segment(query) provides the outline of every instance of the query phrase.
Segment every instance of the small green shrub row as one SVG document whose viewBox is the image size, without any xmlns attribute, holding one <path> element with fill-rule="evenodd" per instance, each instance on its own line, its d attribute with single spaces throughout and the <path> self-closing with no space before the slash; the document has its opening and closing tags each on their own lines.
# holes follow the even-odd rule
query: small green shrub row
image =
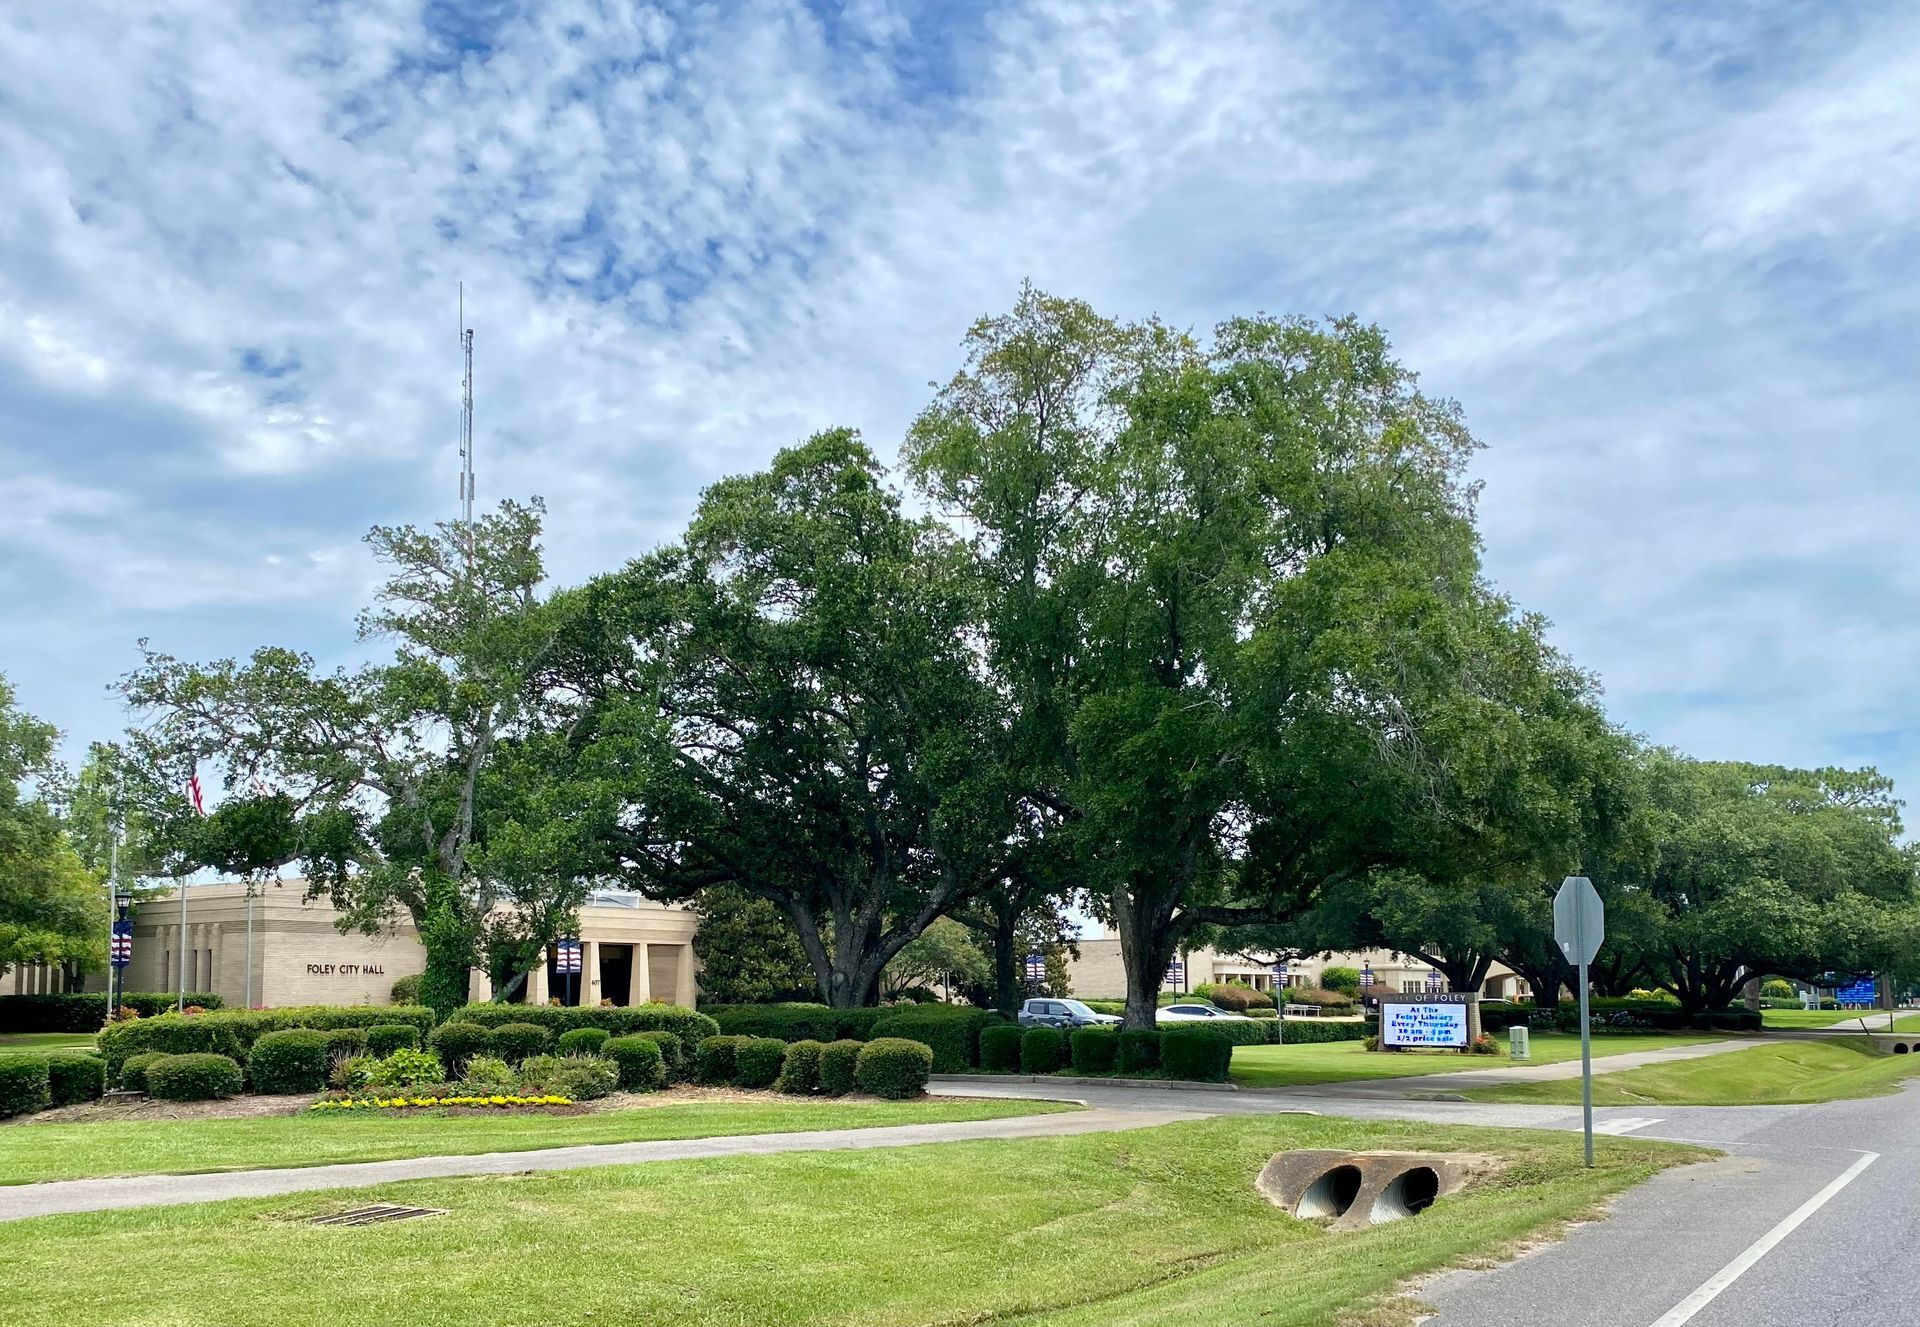
<svg viewBox="0 0 1920 1327">
<path fill-rule="evenodd" d="M 616 1037 L 651 1031 L 671 1032 L 685 1045 L 692 1046 L 722 1030 L 711 1017 L 683 1007 L 656 1003 L 634 1006 L 544 1006 L 496 1003 L 467 1004 L 448 1018 L 492 1028 L 507 1023 L 529 1023 L 545 1028 L 556 1037 L 577 1028 L 601 1028 Z"/>
<path fill-rule="evenodd" d="M 1324 1021 L 1297 1019 L 1284 1020 L 1280 1040 L 1286 1044 L 1313 1044 L 1357 1040 L 1377 1031 L 1377 1017 L 1362 1020 Z"/>
<path fill-rule="evenodd" d="M 1246 1013 L 1256 1008 L 1275 1009 L 1275 1002 L 1271 994 L 1241 982 L 1228 981 L 1216 983 L 1200 983 L 1193 988 L 1194 994 L 1224 1010 L 1239 1013 Z"/>
<path fill-rule="evenodd" d="M 0 1033 L 75 1032 L 95 1032 L 104 1026 L 109 1011 L 105 992 L 77 992 L 71 993 L 0 996 Z M 175 992 L 122 992 L 119 1005 L 132 1009 L 142 1018 L 154 1017 L 173 1010 L 179 997 Z M 222 996 L 211 992 L 186 992 L 186 1004 L 213 1011 L 223 1006 Z"/>
<path fill-rule="evenodd" d="M 1097 1075 L 1163 1072 L 1166 1076 L 1204 1081 L 1224 1081 L 1236 1043 L 1215 1025 L 1181 1025 L 1159 1030 L 1117 1030 L 1109 1026 L 1065 1030 L 1045 1027 L 1022 1029 L 999 1027 L 984 1030 L 981 1040 L 982 1069 L 1047 1076 L 1068 1069 L 1077 1074 Z"/>
<path fill-rule="evenodd" d="M 901 1100 L 922 1093 L 934 1068 L 935 1052 L 923 1042 L 906 1038 L 878 1037 L 866 1042 L 846 1038 L 827 1043 L 810 1038 L 788 1043 L 775 1038 L 723 1034 L 702 1040 L 694 1051 L 694 1080 L 702 1084 L 775 1089 L 786 1094 L 840 1096 L 857 1088 L 877 1096 Z"/>
<path fill-rule="evenodd" d="M 115 1072 L 128 1056 L 149 1050 L 175 1054 L 200 1052 L 221 1054 L 243 1062 L 257 1039 L 269 1032 L 300 1028 L 327 1031 L 341 1028 L 401 1025 L 413 1027 L 420 1036 L 433 1027 L 433 1011 L 421 1006 L 299 1006 L 261 1011 L 217 1011 L 195 1015 L 170 1014 L 109 1025 L 100 1034 L 97 1047 Z"/>
<path fill-rule="evenodd" d="M 244 1081 L 241 1065 L 229 1056 L 204 1051 L 164 1056 L 148 1065 L 144 1075 L 149 1095 L 164 1100 L 188 1101 L 218 1099 L 232 1096 L 242 1092 Z"/>
<path fill-rule="evenodd" d="M 875 1022 L 903 1011 L 884 1007 L 847 1009 L 835 1009 L 823 1004 L 803 1002 L 778 1003 L 704 1006 L 702 1012 L 714 1020 L 719 1034 L 767 1037 L 789 1042 L 811 1040 L 826 1043 L 838 1040 L 871 1040 Z"/>
</svg>

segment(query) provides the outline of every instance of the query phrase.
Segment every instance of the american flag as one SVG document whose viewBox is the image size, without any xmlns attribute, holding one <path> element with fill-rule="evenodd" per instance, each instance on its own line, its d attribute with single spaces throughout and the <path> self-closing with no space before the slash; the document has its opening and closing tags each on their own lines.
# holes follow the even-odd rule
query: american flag
<svg viewBox="0 0 1920 1327">
<path fill-rule="evenodd" d="M 1359 985 L 1364 989 L 1370 989 L 1375 983 L 1375 978 L 1369 962 L 1363 962 L 1363 966 L 1359 980 Z"/>
<path fill-rule="evenodd" d="M 129 920 L 120 920 L 113 923 L 110 954 L 111 965 L 116 968 L 124 968 L 130 965 L 133 945 L 133 923 Z"/>
<path fill-rule="evenodd" d="M 1046 968 L 1044 953 L 1029 953 L 1025 959 L 1025 975 L 1027 980 L 1036 982 L 1045 980 Z"/>
<path fill-rule="evenodd" d="M 1184 973 L 1184 966 L 1181 960 L 1176 958 L 1169 963 L 1164 976 L 1164 984 L 1177 985 L 1182 981 Z"/>
<path fill-rule="evenodd" d="M 562 974 L 578 973 L 582 971 L 582 954 L 579 940 L 575 937 L 562 937 L 556 941 L 556 972 Z"/>
<path fill-rule="evenodd" d="M 196 768 L 190 775 L 187 785 L 189 799 L 197 813 L 204 816 L 206 814 L 203 802 L 202 791 Z"/>
<path fill-rule="evenodd" d="M 1439 993 L 1445 984 L 1445 978 L 1437 968 L 1429 971 L 1427 979 L 1427 985 L 1430 992 Z"/>
</svg>

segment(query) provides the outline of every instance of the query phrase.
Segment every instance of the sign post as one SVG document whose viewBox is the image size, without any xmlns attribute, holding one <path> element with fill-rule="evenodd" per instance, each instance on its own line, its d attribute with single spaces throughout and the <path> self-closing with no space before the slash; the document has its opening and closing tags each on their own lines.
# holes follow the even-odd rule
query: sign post
<svg viewBox="0 0 1920 1327">
<path fill-rule="evenodd" d="M 1582 1063 L 1582 1099 L 1586 1167 L 1593 1167 L 1593 1120 L 1588 966 L 1600 947 L 1604 937 L 1604 904 L 1588 877 L 1566 877 L 1554 898 L 1555 939 L 1568 962 L 1578 969 L 1578 998 Z"/>
</svg>

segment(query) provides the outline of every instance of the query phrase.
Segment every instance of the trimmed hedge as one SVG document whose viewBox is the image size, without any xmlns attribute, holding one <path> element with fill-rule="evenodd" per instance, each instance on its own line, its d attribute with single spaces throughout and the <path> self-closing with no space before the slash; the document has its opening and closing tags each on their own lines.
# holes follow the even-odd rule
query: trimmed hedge
<svg viewBox="0 0 1920 1327">
<path fill-rule="evenodd" d="M 475 1056 L 491 1053 L 491 1035 L 488 1029 L 476 1023 L 463 1020 L 451 1020 L 434 1029 L 427 1038 L 428 1048 L 436 1052 L 450 1074 L 462 1073 L 467 1062 Z"/>
<path fill-rule="evenodd" d="M 262 1034 L 248 1053 L 247 1070 L 253 1091 L 264 1094 L 288 1094 L 320 1091 L 325 1086 L 330 1063 L 327 1033 L 308 1029 L 291 1029 Z"/>
<path fill-rule="evenodd" d="M 160 1099 L 185 1101 L 217 1099 L 236 1095 L 242 1090 L 243 1076 L 239 1063 L 226 1055 L 202 1052 L 168 1055 L 149 1066 L 146 1072 L 149 1095 Z"/>
<path fill-rule="evenodd" d="M 254 1042 L 268 1032 L 302 1027 L 323 1031 L 346 1027 L 371 1027 L 382 1024 L 405 1024 L 416 1028 L 423 1035 L 434 1026 L 432 1010 L 415 1006 L 296 1006 L 266 1011 L 218 1011 L 195 1015 L 170 1014 L 109 1025 L 99 1033 L 98 1048 L 113 1070 L 130 1055 L 150 1050 L 173 1054 L 209 1052 L 244 1061 Z"/>
<path fill-rule="evenodd" d="M 1211 1027 L 1186 1027 L 1167 1031 L 1162 1035 L 1160 1053 L 1162 1070 L 1171 1078 L 1192 1081 L 1225 1082 L 1234 1049 L 1234 1043 Z"/>
<path fill-rule="evenodd" d="M 669 1083 L 687 1081 L 692 1074 L 685 1042 L 673 1033 L 661 1030 L 648 1030 L 629 1035 L 651 1040 L 660 1047 L 666 1079 Z"/>
<path fill-rule="evenodd" d="M 597 1055 L 611 1036 L 604 1028 L 590 1027 L 574 1028 L 561 1034 L 556 1043 L 557 1051 L 563 1055 Z"/>
<path fill-rule="evenodd" d="M 935 1052 L 923 1042 L 896 1037 L 876 1037 L 864 1045 L 856 1059 L 855 1081 L 863 1091 L 886 1099 L 906 1099 L 923 1094 L 933 1068 Z"/>
<path fill-rule="evenodd" d="M 151 1065 L 166 1057 L 163 1052 L 142 1052 L 127 1058 L 121 1066 L 117 1078 L 118 1086 L 123 1090 L 141 1092 L 147 1092 L 146 1071 Z"/>
<path fill-rule="evenodd" d="M 1251 1045 L 1274 1044 L 1281 1039 L 1281 1026 L 1277 1020 L 1258 1020 L 1220 1019 L 1196 1023 L 1171 1023 L 1160 1026 L 1162 1033 L 1179 1028 L 1202 1027 L 1216 1032 L 1225 1037 L 1234 1045 Z"/>
<path fill-rule="evenodd" d="M 1105 1074 L 1113 1071 L 1118 1060 L 1119 1039 L 1116 1028 L 1109 1026 L 1076 1028 L 1069 1036 L 1071 1065 L 1077 1072 L 1092 1074 Z"/>
<path fill-rule="evenodd" d="M 487 1043 L 489 1052 L 510 1063 L 516 1065 L 529 1058 L 547 1053 L 553 1041 L 553 1034 L 549 1029 L 538 1024 L 525 1022 L 509 1022 L 493 1027 L 488 1034 Z"/>
<path fill-rule="evenodd" d="M 421 1049 L 422 1032 L 411 1025 L 384 1023 L 369 1027 L 364 1034 L 368 1053 L 382 1057 L 400 1049 Z"/>
<path fill-rule="evenodd" d="M 1014 1025 L 1003 1024 L 982 1029 L 979 1035 L 980 1067 L 992 1071 L 1014 1072 L 1019 1068 L 1024 1029 Z"/>
<path fill-rule="evenodd" d="M 694 1081 L 704 1085 L 728 1085 L 734 1081 L 737 1071 L 737 1056 L 740 1046 L 755 1039 L 742 1035 L 716 1035 L 702 1040 L 696 1047 Z"/>
<path fill-rule="evenodd" d="M 1066 1063 L 1067 1047 L 1065 1035 L 1060 1029 L 1048 1027 L 1034 1027 L 1025 1030 L 1021 1043 L 1020 1068 L 1026 1074 L 1052 1074 Z"/>
<path fill-rule="evenodd" d="M 600 1054 L 614 1063 L 619 1071 L 619 1087 L 629 1091 L 651 1091 L 663 1087 L 668 1079 L 661 1043 L 653 1038 L 661 1034 L 633 1034 L 625 1037 L 609 1038 L 600 1048 Z"/>
<path fill-rule="evenodd" d="M 902 1038 L 921 1042 L 931 1048 L 934 1058 L 934 1073 L 959 1073 L 979 1063 L 979 1036 L 984 1029 L 1002 1024 L 1004 1020 L 998 1012 L 948 1005 L 921 1005 L 897 1012 L 873 1022 L 871 1039 Z"/>
<path fill-rule="evenodd" d="M 96 1032 L 107 1022 L 107 996 L 105 992 L 79 992 L 71 993 L 0 996 L 0 1033 L 65 1032 Z M 134 1009 L 142 1018 L 154 1017 L 174 1009 L 178 996 L 172 992 L 126 992 L 121 995 L 120 1005 Z M 187 992 L 186 1003 L 211 1010 L 223 1007 L 222 997 L 213 992 Z"/>
<path fill-rule="evenodd" d="M 679 1006 L 660 1004 L 632 1006 L 544 1006 L 496 1003 L 468 1004 L 449 1017 L 492 1027 L 511 1022 L 538 1024 L 557 1036 L 578 1027 L 599 1027 L 615 1037 L 656 1030 L 671 1032 L 689 1047 L 722 1031 L 711 1017 Z"/>
<path fill-rule="evenodd" d="M 104 1095 L 106 1082 L 106 1063 L 101 1057 L 90 1052 L 52 1054 L 48 1058 L 50 1102 L 55 1107 L 100 1099 Z"/>
<path fill-rule="evenodd" d="M 1144 1029 L 1123 1029 L 1119 1035 L 1117 1069 L 1122 1074 L 1155 1070 L 1159 1069 L 1161 1034 L 1156 1031 Z"/>
<path fill-rule="evenodd" d="M 744 1088 L 754 1089 L 771 1087 L 780 1076 L 788 1043 L 775 1038 L 747 1038 L 736 1050 L 734 1083 Z"/>
<path fill-rule="evenodd" d="M 1346 1021 L 1315 1021 L 1290 1019 L 1285 1021 L 1281 1031 L 1281 1041 L 1285 1044 L 1312 1044 L 1359 1040 L 1377 1031 L 1378 1018 Z"/>
<path fill-rule="evenodd" d="M 781 1069 L 773 1087 L 779 1092 L 797 1095 L 809 1095 L 819 1089 L 820 1058 L 826 1044 L 813 1040 L 804 1040 L 785 1044 Z"/>
<path fill-rule="evenodd" d="M 851 1039 L 842 1039 L 827 1044 L 821 1053 L 819 1068 L 820 1089 L 825 1095 L 838 1096 L 851 1092 L 856 1082 L 858 1056 L 866 1043 Z"/>
<path fill-rule="evenodd" d="M 874 1024 L 882 1018 L 904 1011 L 881 1007 L 867 1008 L 835 1009 L 823 1004 L 803 1002 L 705 1006 L 702 1012 L 714 1021 L 718 1033 L 776 1038 L 788 1042 L 803 1040 L 867 1040 L 874 1036 Z"/>
<path fill-rule="evenodd" d="M 336 1062 L 369 1053 L 369 1029 L 349 1028 L 329 1029 L 324 1035 L 329 1059 Z M 406 1029 L 410 1034 L 413 1029 Z"/>
<path fill-rule="evenodd" d="M 1220 1009 L 1238 1013 L 1246 1013 L 1256 1008 L 1274 1009 L 1274 1000 L 1271 994 L 1240 982 L 1227 981 L 1218 983 L 1202 983 L 1193 987 L 1193 993 L 1210 1002 Z"/>
<path fill-rule="evenodd" d="M 0 1055 L 0 1119 L 47 1109 L 51 1104 L 49 1056 L 23 1053 Z"/>
</svg>

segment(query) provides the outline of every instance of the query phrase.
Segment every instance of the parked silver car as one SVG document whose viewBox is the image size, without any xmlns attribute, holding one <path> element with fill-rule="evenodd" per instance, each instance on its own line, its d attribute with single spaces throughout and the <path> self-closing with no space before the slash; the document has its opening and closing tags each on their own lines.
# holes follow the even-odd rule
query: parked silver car
<svg viewBox="0 0 1920 1327">
<path fill-rule="evenodd" d="M 1048 1027 L 1069 1028 L 1085 1026 L 1116 1024 L 1122 1022 L 1119 1017 L 1096 1012 L 1079 1000 L 1051 998 L 1036 998 L 1025 1001 L 1018 1014 L 1018 1022 L 1023 1027 Z"/>
<path fill-rule="evenodd" d="M 1158 1010 L 1157 1021 L 1162 1023 L 1171 1022 L 1234 1021 L 1253 1021 L 1245 1016 L 1224 1011 L 1210 1004 L 1172 1004 Z"/>
</svg>

